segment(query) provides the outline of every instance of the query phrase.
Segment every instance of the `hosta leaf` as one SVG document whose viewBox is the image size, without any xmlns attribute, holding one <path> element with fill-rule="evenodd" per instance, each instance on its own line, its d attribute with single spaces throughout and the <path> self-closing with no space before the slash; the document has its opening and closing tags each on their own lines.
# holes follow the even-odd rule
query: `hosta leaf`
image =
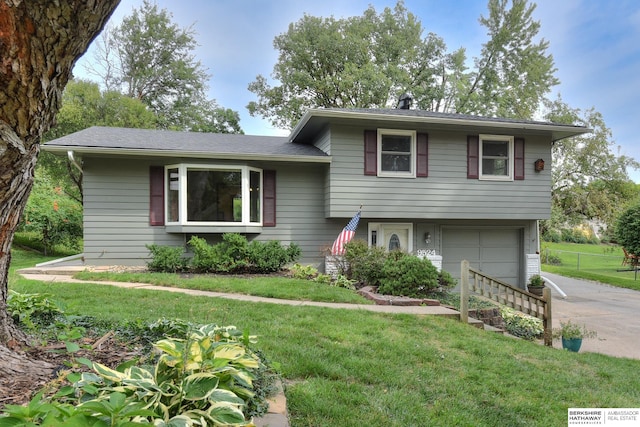
<svg viewBox="0 0 640 427">
<path fill-rule="evenodd" d="M 163 352 L 167 354 L 175 357 L 179 357 L 183 351 L 183 347 L 184 347 L 183 343 L 177 340 L 173 339 L 164 339 L 166 340 L 161 340 L 155 343 L 154 347 Z"/>
<path fill-rule="evenodd" d="M 112 369 L 106 366 L 94 361 L 93 366 L 94 371 L 103 377 L 109 380 L 118 382 L 127 377 L 125 374 Z"/>
<path fill-rule="evenodd" d="M 221 359 L 234 360 L 239 358 L 243 356 L 246 352 L 244 348 L 240 346 L 236 345 L 225 345 L 216 349 L 215 354 L 215 359 Z"/>
<path fill-rule="evenodd" d="M 240 405 L 244 405 L 245 401 L 241 398 L 231 391 L 223 389 L 214 389 L 208 397 L 210 401 L 217 402 L 225 402 Z"/>
<path fill-rule="evenodd" d="M 241 410 L 235 406 L 224 402 L 214 404 L 209 410 L 208 413 L 211 418 L 216 422 L 222 424 L 234 424 L 246 422 L 244 416 Z"/>
<path fill-rule="evenodd" d="M 185 380 L 183 386 L 184 398 L 187 400 L 201 400 L 206 398 L 218 385 L 219 381 L 217 377 L 207 374 L 200 373 L 188 376 Z"/>
</svg>

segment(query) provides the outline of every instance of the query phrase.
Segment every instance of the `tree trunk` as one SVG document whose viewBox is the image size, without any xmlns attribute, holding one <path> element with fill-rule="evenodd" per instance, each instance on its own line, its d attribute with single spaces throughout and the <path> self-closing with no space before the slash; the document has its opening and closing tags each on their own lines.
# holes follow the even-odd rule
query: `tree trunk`
<svg viewBox="0 0 640 427">
<path fill-rule="evenodd" d="M 8 271 L 10 263 L 10 249 L 17 226 L 33 184 L 34 169 L 40 149 L 40 137 L 53 124 L 55 116 L 60 106 L 63 90 L 70 77 L 73 66 L 102 28 L 120 0 L 0 0 L 0 376 L 23 373 L 30 369 L 43 373 L 50 371 L 51 366 L 43 362 L 36 366 L 23 358 L 12 356 L 14 345 L 26 344 L 26 337 L 16 328 L 7 312 L 6 302 L 8 291 Z"/>
</svg>

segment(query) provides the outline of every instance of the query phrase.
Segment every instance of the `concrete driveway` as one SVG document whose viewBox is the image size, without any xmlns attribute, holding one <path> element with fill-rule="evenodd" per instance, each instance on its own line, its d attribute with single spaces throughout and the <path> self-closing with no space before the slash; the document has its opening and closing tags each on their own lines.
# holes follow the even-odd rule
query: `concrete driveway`
<svg viewBox="0 0 640 427">
<path fill-rule="evenodd" d="M 586 325 L 587 329 L 594 330 L 599 334 L 596 338 L 583 340 L 580 352 L 592 352 L 621 357 L 640 359 L 640 292 L 632 290 L 614 287 L 594 282 L 569 278 L 544 272 L 542 276 L 547 277 L 561 288 L 567 295 L 566 300 L 552 288 L 552 305 L 553 327 L 560 327 L 560 321 L 571 320 L 576 323 Z M 554 347 L 561 347 L 561 343 L 555 340 Z"/>
</svg>

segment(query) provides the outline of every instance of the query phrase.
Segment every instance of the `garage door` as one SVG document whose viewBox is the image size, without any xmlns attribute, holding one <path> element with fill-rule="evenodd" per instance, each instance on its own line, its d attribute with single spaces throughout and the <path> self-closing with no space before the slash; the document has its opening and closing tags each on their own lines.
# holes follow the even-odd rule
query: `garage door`
<svg viewBox="0 0 640 427">
<path fill-rule="evenodd" d="M 460 262 L 465 259 L 469 261 L 470 266 L 481 271 L 490 276 L 516 286 L 520 285 L 521 234 L 521 229 L 478 229 L 444 228 L 442 238 L 443 268 L 457 278 L 460 274 Z"/>
</svg>

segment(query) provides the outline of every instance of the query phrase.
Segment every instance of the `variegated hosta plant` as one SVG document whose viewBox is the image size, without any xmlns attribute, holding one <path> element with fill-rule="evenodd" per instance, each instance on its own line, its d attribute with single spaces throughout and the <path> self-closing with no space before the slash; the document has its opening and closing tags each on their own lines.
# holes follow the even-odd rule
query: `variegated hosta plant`
<svg viewBox="0 0 640 427">
<path fill-rule="evenodd" d="M 253 397 L 252 384 L 254 377 L 252 372 L 260 367 L 260 360 L 246 345 L 254 339 L 243 334 L 233 326 L 221 327 L 214 325 L 206 325 L 189 334 L 187 339 L 166 338 L 153 345 L 160 354 L 155 366 L 136 366 L 132 363 L 122 365 L 115 370 L 97 363 L 93 364 L 94 372 L 84 373 L 76 385 L 76 394 L 83 403 L 79 407 L 91 410 L 97 407 L 96 403 L 108 401 L 112 394 L 124 395 L 126 400 L 137 407 L 140 402 L 144 409 L 153 412 L 154 416 L 139 416 L 131 420 L 135 422 L 150 421 L 158 426 L 194 426 L 228 425 L 249 426 L 254 425 L 245 419 L 242 409 L 247 399 Z"/>
</svg>

